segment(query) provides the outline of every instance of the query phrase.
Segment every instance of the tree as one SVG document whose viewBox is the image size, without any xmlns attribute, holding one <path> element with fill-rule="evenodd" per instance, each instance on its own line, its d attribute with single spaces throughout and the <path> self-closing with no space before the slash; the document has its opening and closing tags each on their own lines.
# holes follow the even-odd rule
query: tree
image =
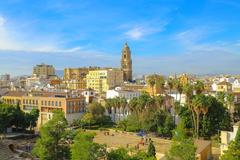
<svg viewBox="0 0 240 160">
<path fill-rule="evenodd" d="M 73 145 L 71 147 L 71 159 L 74 160 L 96 160 L 105 158 L 107 153 L 106 151 L 106 147 L 105 145 L 101 145 L 93 142 L 94 134 L 92 133 L 82 132 L 80 132 L 75 136 Z"/>
<path fill-rule="evenodd" d="M 197 94 L 201 94 L 204 90 L 205 89 L 204 84 L 203 82 L 198 80 L 194 85 L 194 89 L 196 93 Z"/>
<path fill-rule="evenodd" d="M 221 102 L 224 106 L 225 102 L 225 93 L 223 92 L 217 92 L 216 97 L 219 102 Z"/>
<path fill-rule="evenodd" d="M 234 95 L 232 93 L 228 93 L 230 94 L 227 94 L 226 99 L 229 111 L 233 119 L 234 107 Z"/>
<path fill-rule="evenodd" d="M 53 116 L 51 120 L 50 120 L 46 123 L 40 128 L 40 138 L 38 138 L 33 150 L 33 154 L 40 158 L 42 160 L 59 160 L 68 159 L 69 150 L 66 146 L 61 143 L 63 138 L 66 134 L 65 130 L 67 126 L 67 122 L 62 111 L 58 110 L 53 111 Z"/>
<path fill-rule="evenodd" d="M 236 160 L 240 159 L 240 129 L 238 129 L 238 131 L 236 135 L 235 140 L 231 141 L 228 147 L 228 148 L 221 157 L 220 159 L 223 160 Z"/>
<path fill-rule="evenodd" d="M 153 143 L 153 141 L 150 141 L 148 148 L 148 152 L 147 152 L 150 157 L 156 157 L 156 151 L 155 147 Z"/>
<path fill-rule="evenodd" d="M 129 155 L 127 150 L 123 148 L 119 148 L 115 150 L 112 150 L 108 153 L 107 158 L 109 160 L 129 160 L 131 159 L 130 155 Z"/>
<path fill-rule="evenodd" d="M 0 133 L 2 133 L 6 132 L 6 129 L 10 127 L 16 127 L 16 129 L 21 128 L 23 131 L 27 129 L 26 128 L 30 127 L 30 129 L 35 126 L 39 115 L 38 114 L 39 111 L 33 109 L 30 113 L 26 113 L 21 110 L 19 106 L 15 106 L 6 104 L 0 104 Z"/>
<path fill-rule="evenodd" d="M 96 102 L 92 102 L 94 103 L 89 104 L 88 109 L 91 114 L 92 114 L 94 118 L 98 118 L 103 116 L 105 112 L 105 109 L 100 103 Z"/>
<path fill-rule="evenodd" d="M 167 81 L 167 83 L 169 90 L 170 95 L 172 92 L 172 90 L 174 86 L 174 80 L 171 78 L 170 77 Z"/>
<path fill-rule="evenodd" d="M 186 132 L 184 126 L 185 126 L 184 121 L 180 121 L 180 122 L 177 127 L 175 131 L 174 132 L 173 142 L 170 149 L 166 154 L 166 156 L 167 160 L 194 160 L 196 156 L 196 147 L 195 147 L 192 139 L 191 138 L 187 138 Z"/>
<path fill-rule="evenodd" d="M 150 75 L 152 76 L 148 76 L 147 79 L 147 83 L 148 83 L 152 90 L 152 95 L 154 96 L 155 95 L 154 91 L 154 87 L 156 83 L 155 75 Z"/>
<path fill-rule="evenodd" d="M 195 128 L 197 139 L 199 136 L 199 129 L 200 119 L 200 115 L 202 112 L 203 110 L 204 116 L 205 116 L 208 110 L 209 104 L 207 100 L 209 99 L 204 95 L 202 94 L 200 94 L 196 95 L 193 99 L 193 102 L 192 100 L 194 110 L 197 116 L 196 119 L 196 125 L 195 123 L 196 130 Z"/>
<path fill-rule="evenodd" d="M 33 128 L 37 126 L 37 123 L 36 123 L 38 119 L 39 115 L 39 110 L 37 109 L 33 109 L 29 112 L 31 113 L 26 113 L 27 124 L 28 123 L 31 131 L 32 129 Z"/>
<path fill-rule="evenodd" d="M 180 96 L 179 95 L 179 100 L 181 103 L 181 97 L 183 90 L 183 86 L 179 80 L 175 79 L 174 83 L 174 87 L 178 92 Z"/>
</svg>

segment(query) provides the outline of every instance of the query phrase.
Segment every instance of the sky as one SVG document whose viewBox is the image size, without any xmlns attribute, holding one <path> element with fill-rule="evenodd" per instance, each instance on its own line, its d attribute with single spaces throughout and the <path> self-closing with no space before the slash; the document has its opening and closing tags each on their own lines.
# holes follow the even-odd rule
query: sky
<svg viewBox="0 0 240 160">
<path fill-rule="evenodd" d="M 37 0 L 0 0 L 0 74 L 8 73 L 15 75 L 31 74 L 33 66 L 41 63 L 52 64 L 58 71 L 68 67 L 98 66 L 105 67 L 120 67 L 121 49 L 127 41 L 132 52 L 133 68 L 134 75 L 156 73 L 167 75 L 178 73 L 205 74 L 240 74 L 240 0 Z"/>
</svg>

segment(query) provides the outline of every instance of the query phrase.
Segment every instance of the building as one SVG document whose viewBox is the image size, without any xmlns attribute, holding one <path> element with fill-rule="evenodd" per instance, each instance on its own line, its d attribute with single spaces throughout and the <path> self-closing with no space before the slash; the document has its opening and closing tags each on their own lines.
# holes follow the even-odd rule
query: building
<svg viewBox="0 0 240 160">
<path fill-rule="evenodd" d="M 40 92 L 42 91 L 34 92 L 25 92 L 15 91 L 11 91 L 6 94 L 7 95 L 2 96 L 2 101 L 7 104 L 14 105 L 19 105 L 21 109 L 25 112 L 29 112 L 33 109 L 39 109 L 40 113 L 37 125 L 39 127 L 43 124 L 45 123 L 52 118 L 52 111 L 55 110 L 62 110 L 65 114 L 66 119 L 70 123 L 72 123 L 74 119 L 79 119 L 85 111 L 86 109 L 85 99 L 84 96 L 80 95 L 75 95 L 70 93 L 60 92 Z"/>
<path fill-rule="evenodd" d="M 0 80 L 3 81 L 10 81 L 10 74 L 2 74 L 4 75 L 0 75 Z"/>
<path fill-rule="evenodd" d="M 88 71 L 99 69 L 99 67 L 86 67 L 82 68 L 65 68 L 64 70 L 63 85 L 64 83 L 67 89 L 75 90 L 80 89 L 80 90 L 85 89 L 86 89 L 87 84 L 86 83 L 86 75 L 90 72 Z"/>
<path fill-rule="evenodd" d="M 127 43 L 126 42 L 122 50 L 121 68 L 123 72 L 123 77 L 124 81 L 132 81 L 132 65 L 131 52 L 129 47 Z"/>
<path fill-rule="evenodd" d="M 224 81 L 220 82 L 217 84 L 217 86 L 216 91 L 219 92 L 231 92 L 232 90 L 232 84 L 228 82 Z"/>
<path fill-rule="evenodd" d="M 99 93 L 108 92 L 106 91 L 117 86 L 121 86 L 123 83 L 123 71 L 119 70 L 121 69 L 113 68 L 102 68 L 104 69 L 100 69 L 89 71 L 89 72 L 86 77 L 87 81 L 87 88 L 92 89 L 98 92 Z"/>
<path fill-rule="evenodd" d="M 88 104 L 93 102 L 96 101 L 97 101 L 97 96 L 94 90 L 90 89 L 87 89 L 83 91 L 82 94 L 85 98 L 85 102 L 88 106 Z"/>
<path fill-rule="evenodd" d="M 36 75 L 39 77 L 43 77 L 48 78 L 52 76 L 55 76 L 55 68 L 51 65 L 47 65 L 43 63 L 39 65 L 37 65 L 34 67 L 33 68 L 33 73 L 31 74 Z"/>
<path fill-rule="evenodd" d="M 120 87 L 116 87 L 115 89 L 109 90 L 108 90 L 106 94 L 106 98 L 109 99 L 115 98 L 117 97 L 124 98 L 128 101 L 129 101 L 133 98 L 135 97 L 139 97 L 141 94 L 141 92 L 140 91 L 128 90 L 124 90 Z"/>
<path fill-rule="evenodd" d="M 221 138 L 220 136 L 221 140 L 221 147 L 220 145 L 221 155 L 222 155 L 224 151 L 228 149 L 228 146 L 231 141 L 235 139 L 237 132 L 240 126 L 240 122 L 238 122 L 233 125 L 233 129 L 232 133 L 231 131 L 221 131 Z"/>
</svg>

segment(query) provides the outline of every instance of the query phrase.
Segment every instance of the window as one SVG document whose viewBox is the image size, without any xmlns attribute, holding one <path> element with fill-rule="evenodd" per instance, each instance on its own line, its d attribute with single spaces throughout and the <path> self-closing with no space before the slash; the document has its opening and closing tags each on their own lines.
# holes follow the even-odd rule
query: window
<svg viewBox="0 0 240 160">
<path fill-rule="evenodd" d="M 61 101 L 59 101 L 59 105 L 61 108 Z"/>
<path fill-rule="evenodd" d="M 42 100 L 41 103 L 42 106 L 44 104 Z"/>
<path fill-rule="evenodd" d="M 52 101 L 52 106 L 54 106 L 54 101 Z"/>
<path fill-rule="evenodd" d="M 55 104 L 55 106 L 58 106 L 58 101 L 56 101 Z"/>
<path fill-rule="evenodd" d="M 48 101 L 48 105 L 49 107 L 51 102 L 49 101 Z"/>
</svg>

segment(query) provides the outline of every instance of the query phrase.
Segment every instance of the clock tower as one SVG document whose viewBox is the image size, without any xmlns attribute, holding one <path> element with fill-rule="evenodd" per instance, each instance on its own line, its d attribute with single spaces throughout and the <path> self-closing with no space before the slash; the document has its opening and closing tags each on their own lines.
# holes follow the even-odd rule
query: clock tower
<svg viewBox="0 0 240 160">
<path fill-rule="evenodd" d="M 132 65 L 131 52 L 129 47 L 127 43 L 126 42 L 122 50 L 121 68 L 123 72 L 123 75 L 124 81 L 132 81 Z"/>
</svg>

